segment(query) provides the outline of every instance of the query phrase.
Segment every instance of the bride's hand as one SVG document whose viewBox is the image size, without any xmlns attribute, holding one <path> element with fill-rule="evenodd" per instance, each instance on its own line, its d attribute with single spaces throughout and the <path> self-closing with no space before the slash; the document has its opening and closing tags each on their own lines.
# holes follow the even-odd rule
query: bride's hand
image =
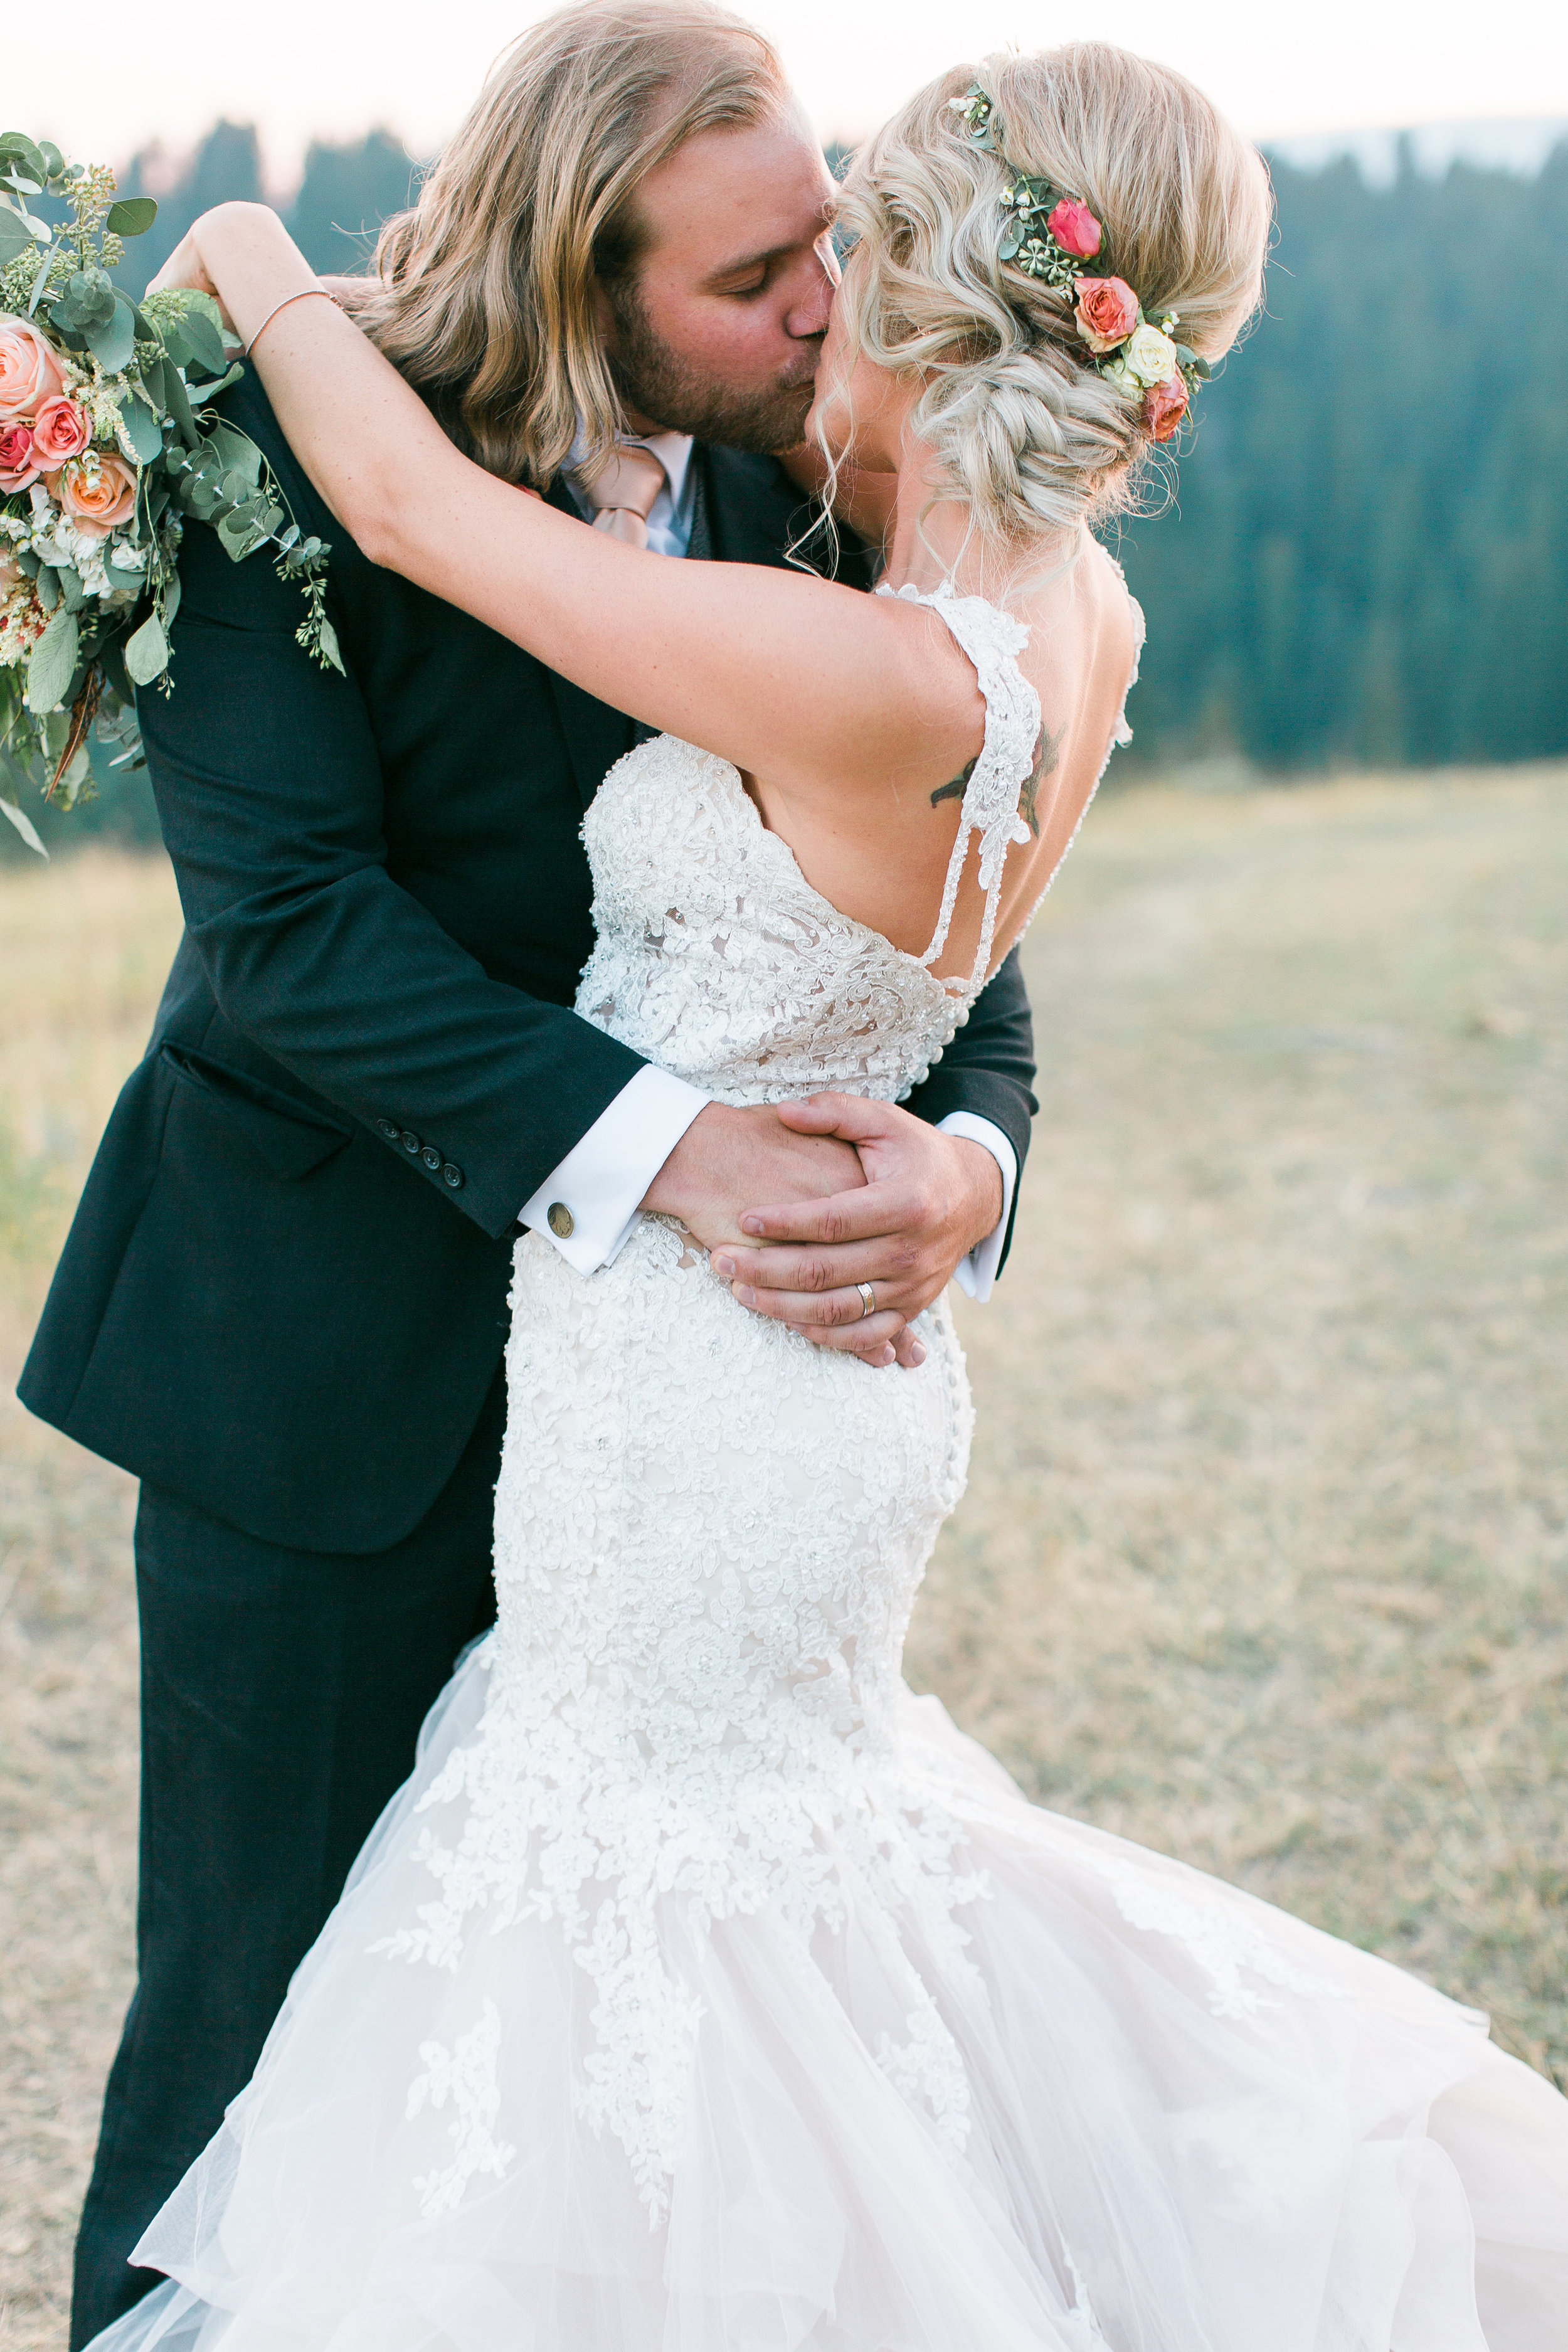
<svg viewBox="0 0 1568 2352">
<path fill-rule="evenodd" d="M 199 221 L 185 234 L 148 287 L 148 293 L 172 289 L 186 289 L 199 292 L 217 301 L 224 328 L 234 333 L 234 323 L 203 258 L 198 239 Z"/>
</svg>

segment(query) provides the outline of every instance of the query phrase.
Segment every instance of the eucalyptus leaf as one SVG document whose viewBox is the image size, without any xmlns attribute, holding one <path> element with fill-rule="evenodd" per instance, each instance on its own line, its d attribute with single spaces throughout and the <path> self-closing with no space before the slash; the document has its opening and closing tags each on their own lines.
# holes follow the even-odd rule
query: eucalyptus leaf
<svg viewBox="0 0 1568 2352">
<path fill-rule="evenodd" d="M 157 215 L 158 206 L 155 200 L 143 196 L 119 200 L 110 206 L 106 224 L 108 231 L 123 238 L 139 236 L 151 228 Z"/>
<path fill-rule="evenodd" d="M 38 151 L 44 162 L 48 178 L 52 181 L 58 178 L 65 167 L 65 161 L 60 150 L 47 140 L 38 142 Z"/>
<path fill-rule="evenodd" d="M 9 206 L 0 205 L 0 268 L 5 268 L 28 250 L 34 242 L 21 218 Z"/>
<path fill-rule="evenodd" d="M 68 331 L 85 334 L 94 328 L 110 325 L 115 316 L 117 301 L 116 290 L 105 272 L 95 267 L 74 271 L 51 307 L 53 323 Z"/>
<path fill-rule="evenodd" d="M 0 135 L 0 163 L 9 166 L 18 165 L 32 177 L 43 182 L 51 176 L 44 151 L 26 134 L 18 131 L 7 131 Z"/>
<path fill-rule="evenodd" d="M 184 386 L 176 365 L 171 364 L 163 370 L 164 404 L 189 449 L 199 447 L 201 437 Z"/>
<path fill-rule="evenodd" d="M 35 315 L 41 296 L 47 279 L 57 249 L 52 243 L 45 250 L 30 289 L 26 313 L 30 317 Z"/>
<path fill-rule="evenodd" d="M 193 308 L 185 312 L 181 321 L 184 338 L 195 362 L 206 375 L 215 376 L 224 373 L 226 359 L 220 331 L 203 310 Z"/>
<path fill-rule="evenodd" d="M 148 685 L 166 669 L 168 663 L 168 644 L 162 623 L 155 613 L 150 615 L 126 642 L 123 648 L 124 666 L 130 680 L 137 687 Z"/>
<path fill-rule="evenodd" d="M 140 571 L 127 572 L 116 565 L 110 555 L 106 554 L 104 558 L 105 573 L 110 586 L 119 589 L 140 589 L 144 583 L 144 574 Z"/>
<path fill-rule="evenodd" d="M 171 576 L 163 591 L 160 609 L 160 614 L 165 631 L 171 626 L 179 608 L 182 593 L 182 584 L 179 573 L 176 570 Z"/>
<path fill-rule="evenodd" d="M 84 601 L 84 592 L 81 581 L 74 567 L 67 565 L 60 568 L 58 574 L 61 600 L 67 612 L 79 613 Z"/>
<path fill-rule="evenodd" d="M 339 673 L 346 677 L 347 673 L 342 657 L 338 637 L 331 621 L 322 614 L 320 618 L 316 640 L 323 656 Z"/>
<path fill-rule="evenodd" d="M 34 714 L 55 713 L 66 695 L 76 669 L 79 637 L 79 625 L 75 615 L 62 607 L 56 611 L 30 653 L 26 674 L 26 705 Z"/>
<path fill-rule="evenodd" d="M 58 572 L 52 566 L 41 565 L 35 577 L 36 593 L 46 612 L 53 614 L 60 601 L 60 582 Z"/>
<path fill-rule="evenodd" d="M 119 411 L 125 434 L 138 465 L 145 467 L 163 454 L 163 432 L 160 421 L 139 398 L 129 394 L 121 403 Z"/>
<path fill-rule="evenodd" d="M 208 443 L 224 472 L 239 475 L 247 488 L 254 488 L 259 485 L 263 462 L 261 450 L 247 435 L 223 420 L 213 422 L 208 436 Z"/>
<path fill-rule="evenodd" d="M 237 362 L 231 365 L 222 376 L 212 382 L 187 385 L 188 395 L 193 404 L 204 404 L 217 396 L 244 376 L 245 370 Z"/>
<path fill-rule="evenodd" d="M 47 862 L 48 854 L 31 821 L 18 805 L 0 797 L 0 814 L 8 819 L 26 845 Z"/>
<path fill-rule="evenodd" d="M 117 373 L 128 365 L 133 355 L 135 340 L 134 317 L 132 306 L 123 295 L 115 293 L 111 316 L 107 323 L 84 329 L 89 347 L 107 373 Z"/>
</svg>

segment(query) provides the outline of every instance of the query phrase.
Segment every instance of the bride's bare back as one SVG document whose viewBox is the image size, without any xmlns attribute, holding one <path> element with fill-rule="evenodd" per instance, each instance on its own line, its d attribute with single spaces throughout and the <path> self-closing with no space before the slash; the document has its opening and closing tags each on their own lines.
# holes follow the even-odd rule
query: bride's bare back
<svg viewBox="0 0 1568 2352">
<path fill-rule="evenodd" d="M 1073 838 L 1118 733 L 1142 638 L 1141 618 L 1111 559 L 1083 531 L 1065 561 L 1038 572 L 1005 606 L 1028 634 L 1016 666 L 1040 705 L 1030 766 L 1020 789 L 1017 809 L 1027 835 L 1008 845 L 985 964 L 994 971 L 1024 928 Z M 848 785 L 837 793 L 748 774 L 744 781 L 766 824 L 789 844 L 810 884 L 834 905 L 915 956 L 925 956 L 936 934 L 965 795 L 979 751 L 951 772 L 933 778 L 929 758 L 915 754 L 904 774 L 889 776 L 877 791 Z M 971 835 L 951 916 L 933 969 L 954 982 L 970 978 L 984 926 L 986 897 L 979 877 L 979 842 Z M 949 677 L 955 699 L 980 698 L 971 673 L 966 686 L 952 662 L 954 638 L 928 603 L 909 612 L 907 625 L 930 639 L 931 667 Z M 983 592 L 969 587 L 963 564 L 952 587 L 955 598 Z"/>
</svg>

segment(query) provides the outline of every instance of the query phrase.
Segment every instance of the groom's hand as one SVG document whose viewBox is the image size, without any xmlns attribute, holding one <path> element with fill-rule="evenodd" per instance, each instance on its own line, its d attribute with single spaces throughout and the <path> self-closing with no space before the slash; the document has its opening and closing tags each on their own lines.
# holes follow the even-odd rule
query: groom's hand
<svg viewBox="0 0 1568 2352">
<path fill-rule="evenodd" d="M 995 1228 L 1003 1211 L 1003 1183 L 996 1160 L 983 1145 L 940 1131 L 897 1107 L 837 1093 L 778 1107 L 779 1121 L 803 1137 L 834 1139 L 856 1148 L 865 1181 L 826 1198 L 782 1198 L 773 1205 L 742 1211 L 741 1229 L 766 1247 L 727 1247 L 713 1254 L 714 1270 L 729 1278 L 740 1304 L 785 1321 L 817 1344 L 848 1349 L 873 1362 L 918 1363 L 924 1350 L 905 1326 L 942 1291 L 959 1263 Z M 866 1315 L 860 1283 L 872 1285 L 877 1312 Z"/>
<path fill-rule="evenodd" d="M 802 1120 L 794 1116 L 803 1106 L 736 1107 L 710 1103 L 698 1116 L 664 1163 L 641 1202 L 643 1209 L 676 1217 L 710 1255 L 721 1251 L 747 1259 L 763 1254 L 744 1246 L 742 1218 L 760 1200 L 795 1207 L 837 1202 L 867 1185 L 867 1176 L 854 1145 L 830 1133 L 831 1120 Z M 854 1351 L 879 1366 L 895 1361 L 893 1340 L 904 1331 L 901 1316 L 868 1318 L 855 1336 Z M 858 1293 L 849 1293 L 858 1314 L 862 1304 Z"/>
</svg>

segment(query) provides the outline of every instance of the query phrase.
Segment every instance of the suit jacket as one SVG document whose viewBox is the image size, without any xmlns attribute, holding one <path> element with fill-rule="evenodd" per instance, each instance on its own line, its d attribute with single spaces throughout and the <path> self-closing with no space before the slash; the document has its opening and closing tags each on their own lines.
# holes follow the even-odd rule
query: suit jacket
<svg viewBox="0 0 1568 2352">
<path fill-rule="evenodd" d="M 329 604 L 349 675 L 320 672 L 294 642 L 301 600 L 260 555 L 234 566 L 206 528 L 186 530 L 170 693 L 140 698 L 148 762 L 186 922 L 145 1056 L 124 1087 L 92 1167 L 19 1388 L 25 1404 L 95 1452 L 264 1540 L 334 1553 L 381 1551 L 416 1526 L 445 1485 L 477 1421 L 502 1351 L 516 1213 L 640 1066 L 638 1057 L 570 1009 L 593 935 L 581 816 L 606 771 L 634 742 L 633 723 L 468 616 L 368 562 L 334 525 L 295 463 L 253 376 L 225 404 L 265 450 L 303 529 L 331 541 Z M 991 1118 L 1025 1156 L 1033 1106 L 1028 1002 L 1009 961 L 910 1108 L 934 1120 L 961 1107 Z M 771 459 L 700 448 L 698 548 L 721 560 L 780 564 L 801 514 L 798 495 Z"/>
</svg>

